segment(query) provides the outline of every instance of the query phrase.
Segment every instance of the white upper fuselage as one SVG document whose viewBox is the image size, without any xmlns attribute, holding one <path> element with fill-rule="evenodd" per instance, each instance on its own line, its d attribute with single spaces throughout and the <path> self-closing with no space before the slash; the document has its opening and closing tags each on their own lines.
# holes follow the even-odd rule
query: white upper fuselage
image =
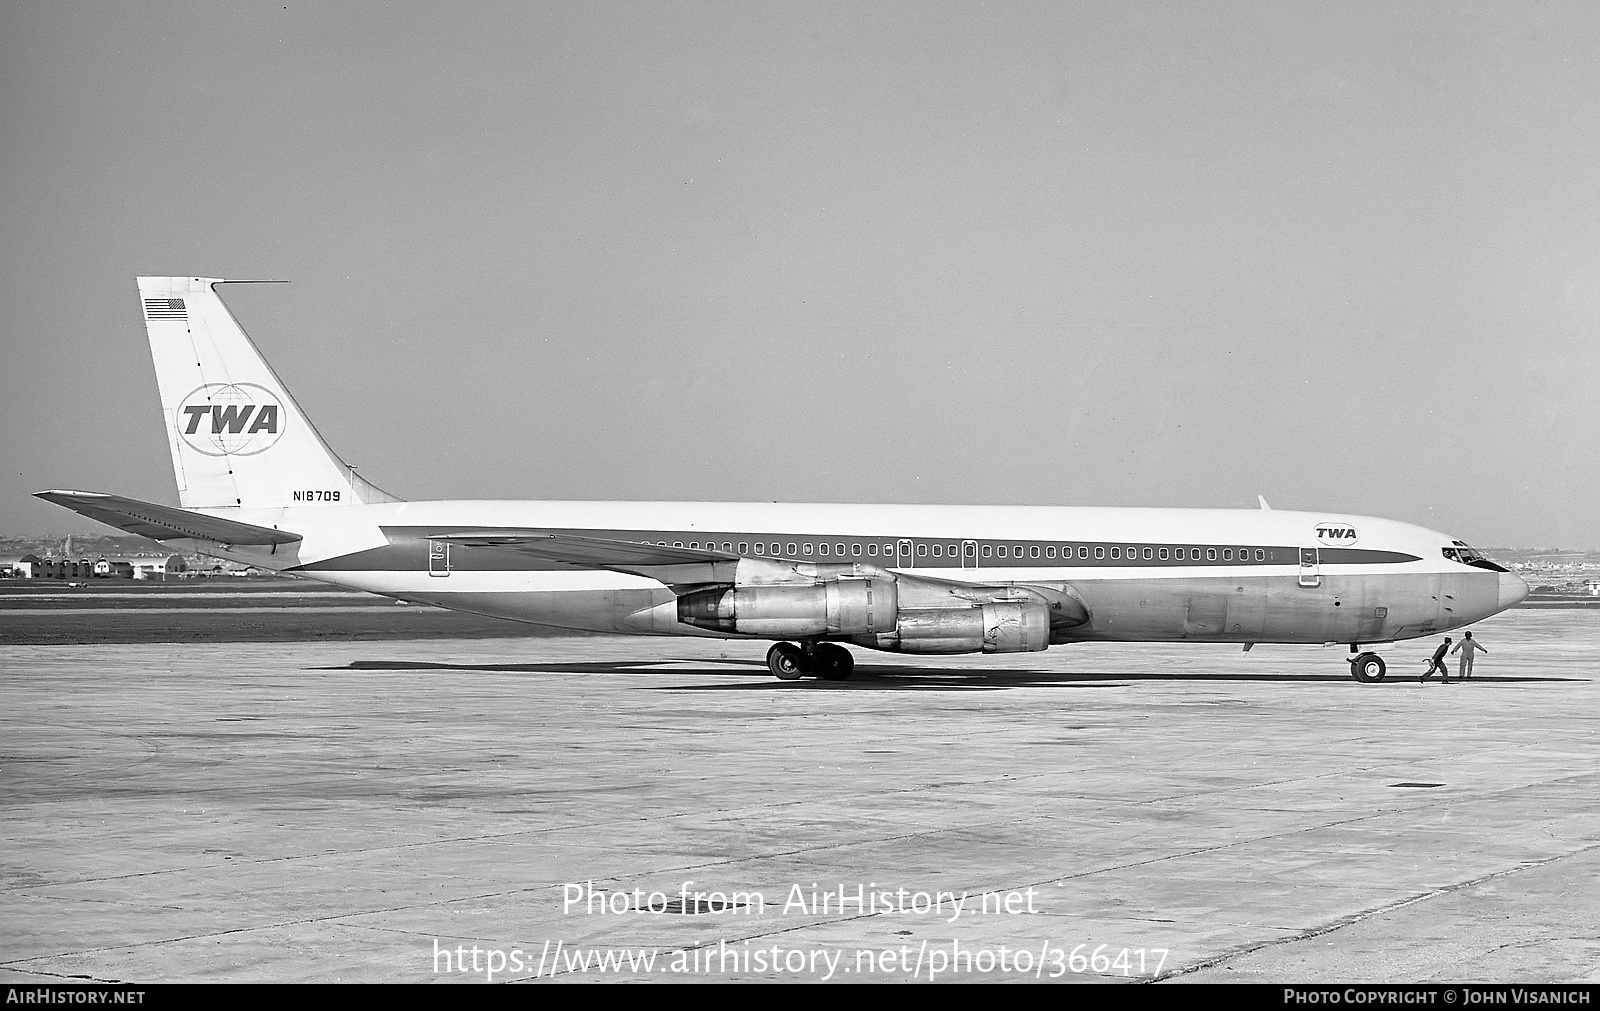
<svg viewBox="0 0 1600 1011">
<path fill-rule="evenodd" d="M 1514 576 L 1478 568 L 1445 556 L 1452 538 L 1412 524 L 1351 514 L 1253 510 L 985 506 L 467 500 L 311 505 L 276 509 L 216 511 L 247 522 L 297 531 L 304 540 L 268 556 L 263 549 L 233 550 L 231 557 L 375 592 L 561 627 L 622 630 L 613 615 L 591 622 L 575 609 L 579 600 L 611 608 L 609 593 L 636 592 L 641 607 L 670 592 L 663 583 L 644 575 L 452 546 L 430 565 L 428 541 L 463 531 L 560 531 L 619 541 L 726 550 L 738 555 L 816 564 L 862 563 L 907 576 L 985 585 L 1012 584 L 1064 588 L 1084 599 L 1096 619 L 1074 638 L 1158 639 L 1195 638 L 1193 613 L 1200 605 L 1226 609 L 1232 631 L 1207 637 L 1241 641 L 1375 641 L 1422 635 L 1474 621 L 1520 600 L 1527 588 Z"/>
<path fill-rule="evenodd" d="M 440 500 L 384 503 L 201 511 L 301 533 L 297 564 L 321 562 L 386 543 L 382 528 L 474 529 L 554 529 L 599 531 L 680 532 L 689 539 L 725 539 L 730 534 L 817 543 L 838 537 L 956 543 L 971 540 L 1142 545 L 1233 545 L 1371 549 L 1415 555 L 1404 571 L 1455 571 L 1441 550 L 1455 543 L 1447 535 L 1411 524 L 1367 516 L 1271 510 L 1184 509 L 1095 507 L 904 505 L 697 502 Z M 1075 565 L 1069 567 L 1075 575 L 1162 575 L 1171 566 L 1151 565 L 1147 574 L 1127 565 Z M 930 554 L 916 558 L 911 568 L 962 568 L 959 558 L 938 565 Z M 1355 530 L 1357 536 L 1318 541 L 1318 526 Z M 992 554 L 975 566 L 989 571 L 1011 567 Z M 1038 564 L 1017 566 L 1036 576 Z M 1295 568 L 1299 560 L 1284 558 L 1281 563 Z"/>
</svg>

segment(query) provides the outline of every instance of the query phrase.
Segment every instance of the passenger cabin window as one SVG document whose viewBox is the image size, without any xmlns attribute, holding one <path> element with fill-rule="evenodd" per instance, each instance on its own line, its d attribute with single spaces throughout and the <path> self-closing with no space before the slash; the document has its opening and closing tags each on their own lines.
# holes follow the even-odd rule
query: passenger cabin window
<svg viewBox="0 0 1600 1011">
<path fill-rule="evenodd" d="M 1120 547 L 1111 547 L 1111 559 L 1121 559 L 1121 551 Z"/>
<path fill-rule="evenodd" d="M 1087 546 L 1078 546 L 1078 559 L 1087 559 L 1089 556 L 1089 550 Z"/>
<path fill-rule="evenodd" d="M 1258 561 L 1265 561 L 1265 553 L 1264 549 L 1259 549 L 1255 549 L 1255 559 Z"/>
<path fill-rule="evenodd" d="M 936 557 L 942 557 L 942 545 L 934 544 L 932 547 L 932 554 Z"/>
<path fill-rule="evenodd" d="M 1231 548 L 1224 548 L 1222 551 L 1222 557 L 1224 561 L 1231 561 L 1233 553 Z"/>
<path fill-rule="evenodd" d="M 1040 549 L 1038 545 L 1030 546 L 1029 553 L 1030 557 L 1037 559 L 1040 555 Z"/>
<path fill-rule="evenodd" d="M 991 558 L 993 549 L 991 545 L 984 544 L 981 549 L 982 557 L 987 558 Z"/>
<path fill-rule="evenodd" d="M 813 544 L 810 542 L 805 542 L 803 546 L 803 552 L 805 555 L 809 555 L 813 554 Z"/>
<path fill-rule="evenodd" d="M 856 543 L 851 545 L 851 553 L 855 556 L 860 556 L 862 553 L 862 546 L 858 543 Z"/>
<path fill-rule="evenodd" d="M 1053 544 L 1046 547 L 1046 557 L 1053 560 L 1056 556 L 1056 548 Z"/>
<path fill-rule="evenodd" d="M 1164 547 L 1158 550 L 1159 560 L 1167 560 L 1169 557 L 1169 549 Z"/>
<path fill-rule="evenodd" d="M 1142 550 L 1142 557 L 1147 560 L 1151 559 L 1153 556 L 1153 549 L 1150 547 L 1144 547 Z"/>
<path fill-rule="evenodd" d="M 824 555 L 829 555 L 829 545 L 825 542 L 819 543 L 818 550 L 819 554 Z"/>
<path fill-rule="evenodd" d="M 1098 546 L 1095 549 L 1095 558 L 1098 560 L 1105 558 L 1105 548 Z"/>
<path fill-rule="evenodd" d="M 1206 553 L 1208 561 L 1216 560 L 1217 556 L 1217 551 L 1213 548 L 1208 548 Z"/>
<path fill-rule="evenodd" d="M 843 556 L 846 552 L 846 548 L 843 542 L 839 542 L 835 544 L 836 554 Z M 857 552 L 859 554 L 859 548 Z"/>
<path fill-rule="evenodd" d="M 797 554 L 797 546 L 795 542 L 789 542 L 787 545 L 787 554 L 791 556 Z"/>
<path fill-rule="evenodd" d="M 925 557 L 928 553 L 928 546 L 926 543 L 917 545 L 917 555 Z"/>
<path fill-rule="evenodd" d="M 878 552 L 877 544 L 875 542 L 868 545 L 868 556 L 876 556 Z"/>
</svg>

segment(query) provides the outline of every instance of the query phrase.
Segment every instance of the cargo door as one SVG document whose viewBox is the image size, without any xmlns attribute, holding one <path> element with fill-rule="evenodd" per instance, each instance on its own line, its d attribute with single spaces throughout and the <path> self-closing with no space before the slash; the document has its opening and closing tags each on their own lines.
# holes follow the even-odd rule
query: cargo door
<svg viewBox="0 0 1600 1011">
<path fill-rule="evenodd" d="M 1359 613 L 1359 618 L 1354 642 L 1373 642 L 1380 641 L 1383 637 L 1384 628 L 1388 618 L 1388 608 L 1384 606 L 1364 607 Z"/>
<path fill-rule="evenodd" d="M 1184 630 L 1185 637 L 1198 637 L 1219 636 L 1225 634 L 1229 599 L 1225 594 L 1201 594 L 1188 597 L 1187 603 Z"/>
</svg>

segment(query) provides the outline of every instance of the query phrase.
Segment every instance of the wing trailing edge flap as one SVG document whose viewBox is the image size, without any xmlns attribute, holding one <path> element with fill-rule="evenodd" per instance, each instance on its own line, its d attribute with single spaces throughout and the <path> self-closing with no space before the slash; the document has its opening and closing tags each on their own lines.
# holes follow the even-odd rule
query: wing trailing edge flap
<svg viewBox="0 0 1600 1011">
<path fill-rule="evenodd" d="M 158 541 L 188 539 L 233 545 L 274 545 L 294 543 L 303 539 L 298 533 L 261 526 L 105 493 L 59 490 L 36 492 L 36 497 L 65 507 L 95 520 L 131 533 Z"/>
<path fill-rule="evenodd" d="M 645 576 L 679 589 L 721 583 L 732 584 L 740 555 L 705 549 L 675 547 L 537 530 L 492 530 L 444 533 L 428 536 L 432 539 L 476 549 L 512 552 L 564 563 L 579 568 L 603 569 Z"/>
</svg>

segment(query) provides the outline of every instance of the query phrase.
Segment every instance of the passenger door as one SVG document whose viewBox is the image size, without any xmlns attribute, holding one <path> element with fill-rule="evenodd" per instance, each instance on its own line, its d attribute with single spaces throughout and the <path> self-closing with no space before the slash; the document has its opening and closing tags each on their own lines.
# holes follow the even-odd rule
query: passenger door
<svg viewBox="0 0 1600 1011">
<path fill-rule="evenodd" d="M 1318 547 L 1302 547 L 1300 551 L 1299 574 L 1299 586 L 1314 588 L 1320 586 L 1320 553 Z"/>
</svg>

